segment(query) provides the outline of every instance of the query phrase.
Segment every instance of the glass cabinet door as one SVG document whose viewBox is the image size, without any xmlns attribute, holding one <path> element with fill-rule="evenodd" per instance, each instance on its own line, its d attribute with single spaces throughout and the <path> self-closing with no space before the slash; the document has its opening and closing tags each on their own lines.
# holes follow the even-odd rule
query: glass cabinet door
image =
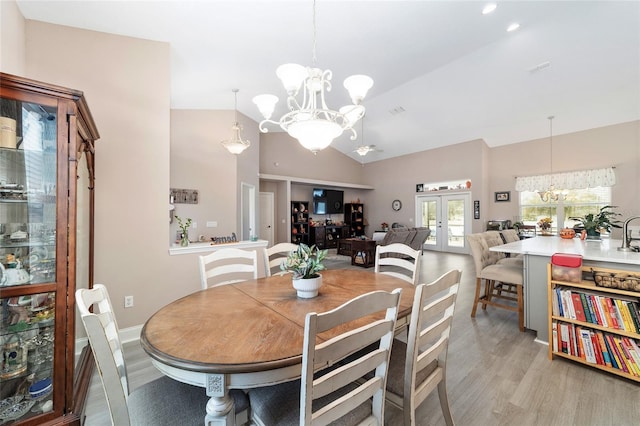
<svg viewBox="0 0 640 426">
<path fill-rule="evenodd" d="M 0 266 L 0 285 L 9 286 L 52 282 L 56 281 L 56 196 L 57 154 L 56 136 L 57 132 L 56 109 L 32 103 L 3 100 L 3 106 L 10 103 L 16 104 L 16 120 L 3 116 L 0 153 Z"/>
<path fill-rule="evenodd" d="M 0 361 L 0 423 L 24 420 L 53 410 L 55 320 L 57 279 L 56 269 L 57 185 L 57 107 L 0 98 L 0 288 L 1 292 Z"/>
</svg>

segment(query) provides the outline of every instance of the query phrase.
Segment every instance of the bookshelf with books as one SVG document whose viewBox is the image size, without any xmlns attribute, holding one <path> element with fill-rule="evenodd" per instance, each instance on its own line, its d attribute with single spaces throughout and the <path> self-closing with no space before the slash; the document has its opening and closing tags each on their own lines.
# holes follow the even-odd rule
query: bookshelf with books
<svg viewBox="0 0 640 426">
<path fill-rule="evenodd" d="M 640 383 L 640 293 L 637 289 L 635 280 L 640 280 L 640 274 L 625 271 L 581 266 L 582 279 L 579 283 L 553 279 L 550 264 L 548 270 L 548 278 L 549 338 L 549 359 L 553 360 L 554 356 L 569 359 Z M 628 289 L 605 287 L 596 284 L 595 279 L 597 275 L 619 278 Z"/>
</svg>

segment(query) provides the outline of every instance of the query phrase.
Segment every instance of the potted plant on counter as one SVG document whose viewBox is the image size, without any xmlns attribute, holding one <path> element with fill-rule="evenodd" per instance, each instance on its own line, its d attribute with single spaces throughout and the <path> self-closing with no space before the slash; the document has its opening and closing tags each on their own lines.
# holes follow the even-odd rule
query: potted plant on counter
<svg viewBox="0 0 640 426">
<path fill-rule="evenodd" d="M 314 244 L 310 247 L 305 244 L 300 244 L 296 250 L 292 250 L 284 261 L 280 264 L 280 270 L 293 273 L 293 286 L 297 291 L 298 297 L 305 298 L 312 298 L 318 296 L 318 291 L 322 284 L 322 276 L 318 273 L 326 268 L 322 262 L 326 256 L 329 250 L 319 250 Z"/>
<path fill-rule="evenodd" d="M 181 230 L 181 235 L 180 246 L 185 247 L 189 245 L 189 239 L 188 232 L 190 225 L 191 227 L 192 219 L 190 218 L 186 218 L 185 223 L 178 215 L 174 215 L 178 223 L 178 225 Z"/>
<path fill-rule="evenodd" d="M 577 231 L 585 230 L 587 234 L 587 239 L 600 239 L 600 234 L 603 230 L 607 232 L 611 232 L 611 228 L 621 228 L 621 222 L 615 218 L 622 215 L 611 210 L 617 207 L 608 205 L 601 208 L 598 213 L 589 213 L 581 217 L 571 217 L 568 219 L 580 222 L 580 225 L 575 225 L 574 228 Z"/>
</svg>

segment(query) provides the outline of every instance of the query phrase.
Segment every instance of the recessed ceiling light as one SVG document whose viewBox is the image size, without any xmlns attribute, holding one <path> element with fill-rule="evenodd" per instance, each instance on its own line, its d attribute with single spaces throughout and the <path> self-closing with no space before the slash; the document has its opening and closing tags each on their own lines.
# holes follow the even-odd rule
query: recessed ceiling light
<svg viewBox="0 0 640 426">
<path fill-rule="evenodd" d="M 484 15 L 489 14 L 493 12 L 497 7 L 497 4 L 495 3 L 489 3 L 483 8 L 482 13 Z"/>
<path fill-rule="evenodd" d="M 519 23 L 511 23 L 507 29 L 507 32 L 511 32 L 516 30 L 520 27 Z"/>
</svg>

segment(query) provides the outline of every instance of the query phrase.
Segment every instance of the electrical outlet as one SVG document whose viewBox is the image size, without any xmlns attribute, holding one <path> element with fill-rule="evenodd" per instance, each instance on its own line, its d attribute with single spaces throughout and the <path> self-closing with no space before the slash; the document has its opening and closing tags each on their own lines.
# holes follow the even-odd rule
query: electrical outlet
<svg viewBox="0 0 640 426">
<path fill-rule="evenodd" d="M 217 221 L 207 221 L 206 224 L 206 226 L 210 228 L 215 227 L 217 227 L 218 226 Z"/>
<path fill-rule="evenodd" d="M 130 295 L 131 296 L 125 296 L 124 301 L 124 306 L 125 308 L 129 308 L 134 306 L 134 296 Z"/>
<path fill-rule="evenodd" d="M 197 222 L 193 221 L 191 225 L 192 230 L 193 229 L 197 229 Z"/>
</svg>

